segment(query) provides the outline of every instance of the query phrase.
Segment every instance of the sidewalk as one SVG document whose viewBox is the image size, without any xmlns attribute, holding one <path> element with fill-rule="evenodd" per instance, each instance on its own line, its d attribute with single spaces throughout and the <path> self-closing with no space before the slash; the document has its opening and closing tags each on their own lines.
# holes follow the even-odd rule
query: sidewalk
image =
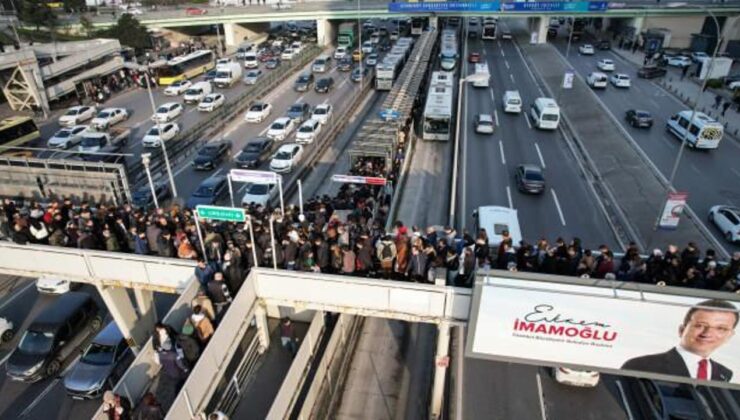
<svg viewBox="0 0 740 420">
<path fill-rule="evenodd" d="M 700 98 L 698 110 L 714 118 L 725 125 L 725 134 L 740 140 L 740 114 L 737 107 L 731 106 L 723 116 L 721 115 L 722 109 L 721 104 L 718 109 L 714 108 L 716 95 L 723 96 L 723 102 L 732 102 L 731 93 L 726 89 L 715 89 L 707 88 Z M 681 80 L 681 70 L 673 67 L 666 67 L 668 74 L 662 78 L 652 80 L 659 85 L 691 109 L 697 94 L 700 90 L 702 81 L 688 76 Z M 629 50 L 615 48 L 611 49 L 617 55 L 639 67 L 643 66 L 644 54 L 641 50 L 634 53 Z M 692 65 L 688 73 L 690 75 L 694 69 Z"/>
</svg>

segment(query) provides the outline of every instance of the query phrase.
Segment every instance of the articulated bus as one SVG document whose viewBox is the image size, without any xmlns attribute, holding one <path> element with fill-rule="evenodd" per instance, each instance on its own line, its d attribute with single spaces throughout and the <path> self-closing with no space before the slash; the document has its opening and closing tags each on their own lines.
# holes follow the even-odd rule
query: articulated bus
<svg viewBox="0 0 740 420">
<path fill-rule="evenodd" d="M 27 147 L 33 141 L 40 137 L 39 129 L 32 118 L 19 116 L 15 116 L 4 119 L 0 122 L 0 147 L 0 153 L 6 155 L 30 155 L 30 152 L 25 152 L 17 149 L 5 148 L 8 147 Z"/>
<path fill-rule="evenodd" d="M 176 57 L 170 60 L 164 65 L 156 69 L 157 80 L 159 85 L 169 85 L 175 82 L 196 77 L 214 68 L 215 64 L 213 51 L 209 50 L 201 50 L 182 56 Z"/>
<path fill-rule="evenodd" d="M 423 132 L 422 139 L 427 140 L 449 141 L 451 130 L 453 124 L 452 115 L 453 90 L 451 86 L 443 84 L 439 84 L 435 86 L 431 86 L 428 94 L 423 116 Z"/>
<path fill-rule="evenodd" d="M 423 32 L 426 25 L 426 18 L 412 18 L 411 25 L 411 35 L 414 36 L 420 36 Z"/>
</svg>

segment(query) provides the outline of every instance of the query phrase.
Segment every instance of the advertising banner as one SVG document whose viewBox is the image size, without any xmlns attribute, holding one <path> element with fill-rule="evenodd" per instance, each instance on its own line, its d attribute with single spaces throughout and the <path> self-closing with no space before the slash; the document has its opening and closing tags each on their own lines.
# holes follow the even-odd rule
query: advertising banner
<svg viewBox="0 0 740 420">
<path fill-rule="evenodd" d="M 412 3 L 404 2 L 388 3 L 388 11 L 394 13 L 406 13 L 443 12 L 491 12 L 500 10 L 500 2 L 496 1 L 488 2 L 473 2 L 451 1 L 445 2 L 420 2 Z"/>
<path fill-rule="evenodd" d="M 562 84 L 563 89 L 572 89 L 575 75 L 573 71 L 565 71 L 564 76 Z"/>
<path fill-rule="evenodd" d="M 510 12 L 582 12 L 605 11 L 608 9 L 609 2 L 567 2 L 545 1 L 535 1 L 533 2 L 521 2 L 503 3 L 503 12 Z"/>
<path fill-rule="evenodd" d="M 477 285 L 469 330 L 466 356 L 549 366 L 564 366 L 636 376 L 648 376 L 679 382 L 712 382 L 717 386 L 740 385 L 740 346 L 735 334 L 740 304 L 732 293 L 728 299 L 712 299 L 560 283 L 491 277 L 485 284 Z"/>
<path fill-rule="evenodd" d="M 686 204 L 688 193 L 682 192 L 676 192 L 674 193 L 669 193 L 659 223 L 659 227 L 662 229 L 666 229 L 671 230 L 676 229 L 679 223 L 680 217 Z"/>
<path fill-rule="evenodd" d="M 376 185 L 386 185 L 386 179 L 379 177 L 372 177 L 356 176 L 336 174 L 332 176 L 332 182 L 345 183 L 361 184 Z"/>
</svg>

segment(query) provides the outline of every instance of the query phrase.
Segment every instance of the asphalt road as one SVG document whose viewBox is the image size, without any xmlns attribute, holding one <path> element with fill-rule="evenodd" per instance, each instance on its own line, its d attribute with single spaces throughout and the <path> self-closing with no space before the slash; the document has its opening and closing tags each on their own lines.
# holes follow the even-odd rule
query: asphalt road
<svg viewBox="0 0 740 420">
<path fill-rule="evenodd" d="M 680 147 L 680 140 L 665 130 L 665 123 L 672 115 L 688 108 L 671 94 L 650 80 L 636 78 L 638 67 L 611 51 L 597 51 L 592 57 L 578 54 L 578 47 L 582 42 L 572 43 L 568 60 L 582 78 L 587 78 L 592 71 L 599 71 L 595 65 L 600 58 L 609 58 L 615 60 L 615 71 L 630 75 L 632 87 L 628 88 L 617 88 L 610 84 L 603 90 L 597 89 L 593 91 L 609 112 L 624 128 L 664 176 L 668 180 Z M 706 219 L 710 207 L 718 204 L 740 206 L 740 162 L 740 142 L 726 134 L 717 150 L 696 150 L 686 147 L 679 165 L 674 184 L 676 190 L 689 192 L 688 204 L 705 222 L 709 229 L 730 253 L 740 250 L 740 244 L 733 244 L 725 240 L 722 233 Z M 636 129 L 625 122 L 624 115 L 628 109 L 639 109 L 648 111 L 654 116 L 654 126 L 650 129 Z M 564 33 L 552 42 L 565 57 L 567 40 Z M 675 78 L 681 74 L 677 69 L 668 68 Z"/>
<path fill-rule="evenodd" d="M 532 244 L 543 236 L 552 242 L 559 236 L 567 241 L 578 236 L 586 247 L 596 247 L 603 243 L 615 248 L 617 242 L 593 195 L 584 181 L 560 131 L 541 131 L 532 127 L 526 111 L 536 98 L 542 96 L 515 44 L 508 40 L 485 41 L 478 39 L 469 39 L 467 51 L 479 53 L 488 64 L 491 77 L 489 88 L 477 88 L 467 84 L 462 123 L 461 167 L 458 180 L 460 204 L 457 211 L 458 220 L 464 216 L 464 226 L 472 230 L 474 226 L 472 213 L 478 206 L 493 205 L 505 206 L 517 209 L 523 238 Z M 542 195 L 530 195 L 518 192 L 514 179 L 516 165 L 532 162 L 544 168 L 547 189 Z M 502 98 L 505 90 L 519 90 L 524 105 L 522 114 L 505 114 L 502 109 Z M 476 134 L 473 121 L 478 113 L 492 114 L 497 125 L 493 135 Z M 471 64 L 463 74 L 473 73 Z"/>
<path fill-rule="evenodd" d="M 100 405 L 100 400 L 82 401 L 73 400 L 65 394 L 62 376 L 71 369 L 76 361 L 76 356 L 66 362 L 58 378 L 47 378 L 32 384 L 12 381 L 5 374 L 5 364 L 9 355 L 17 344 L 24 331 L 37 315 L 50 305 L 57 298 L 51 295 L 39 294 L 35 286 L 35 279 L 0 276 L 0 316 L 13 322 L 15 329 L 15 338 L 10 342 L 0 345 L 0 419 L 82 419 L 91 417 Z M 155 303 L 158 313 L 165 314 L 176 299 L 175 295 L 155 293 Z M 111 321 L 104 303 L 93 286 L 85 285 L 79 290 L 92 294 L 100 307 L 106 323 Z M 92 339 L 92 334 L 86 342 Z"/>
</svg>

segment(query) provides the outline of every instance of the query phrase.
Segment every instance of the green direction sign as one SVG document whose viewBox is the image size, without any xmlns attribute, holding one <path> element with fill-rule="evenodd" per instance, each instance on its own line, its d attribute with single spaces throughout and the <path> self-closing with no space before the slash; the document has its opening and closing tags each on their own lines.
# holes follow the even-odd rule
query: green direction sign
<svg viewBox="0 0 740 420">
<path fill-rule="evenodd" d="M 198 216 L 203 219 L 207 219 L 234 222 L 243 222 L 246 220 L 245 209 L 218 206 L 198 205 L 196 209 Z"/>
</svg>

